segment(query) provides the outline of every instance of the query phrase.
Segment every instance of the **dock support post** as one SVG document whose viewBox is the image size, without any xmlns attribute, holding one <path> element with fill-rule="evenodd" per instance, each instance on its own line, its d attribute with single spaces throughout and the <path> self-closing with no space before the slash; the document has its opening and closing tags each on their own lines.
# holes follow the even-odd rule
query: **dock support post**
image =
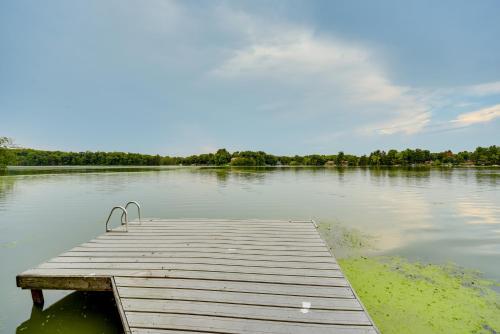
<svg viewBox="0 0 500 334">
<path fill-rule="evenodd" d="M 43 306 L 44 302 L 44 299 L 42 290 L 38 289 L 32 289 L 31 292 L 32 298 L 34 305 L 39 306 Z"/>
</svg>

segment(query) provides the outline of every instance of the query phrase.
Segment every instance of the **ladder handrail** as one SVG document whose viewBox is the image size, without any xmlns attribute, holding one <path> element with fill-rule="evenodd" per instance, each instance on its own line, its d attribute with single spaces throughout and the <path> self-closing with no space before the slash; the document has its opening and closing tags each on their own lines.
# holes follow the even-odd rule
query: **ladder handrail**
<svg viewBox="0 0 500 334">
<path fill-rule="evenodd" d="M 140 204 L 136 201 L 130 201 L 124 206 L 125 210 L 127 209 L 130 204 L 135 204 L 138 210 L 138 219 L 140 224 L 141 222 L 141 208 Z M 125 213 L 126 212 L 123 212 L 121 217 L 122 223 L 123 226 L 123 220 Z"/>
<path fill-rule="evenodd" d="M 111 230 L 108 228 L 108 224 L 111 217 L 113 213 L 116 209 L 119 209 L 123 211 L 122 216 L 122 226 L 123 224 L 123 214 L 125 218 L 125 231 L 128 232 L 128 215 L 127 211 L 124 207 L 120 206 L 116 206 L 112 208 L 106 222 L 106 232 L 108 232 Z"/>
</svg>

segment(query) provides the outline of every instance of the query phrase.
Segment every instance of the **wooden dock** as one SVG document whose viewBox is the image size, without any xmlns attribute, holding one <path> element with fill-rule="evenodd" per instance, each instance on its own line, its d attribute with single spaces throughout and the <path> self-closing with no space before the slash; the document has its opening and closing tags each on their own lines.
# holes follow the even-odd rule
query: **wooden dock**
<svg viewBox="0 0 500 334">
<path fill-rule="evenodd" d="M 347 333 L 379 333 L 317 231 L 314 222 L 265 220 L 172 220 L 155 219 L 128 223 L 128 232 L 121 226 L 17 276 L 17 285 L 24 289 L 30 289 L 35 303 L 43 303 L 42 289 L 53 289 L 99 291 L 113 291 L 125 333 L 260 333 L 264 334 L 307 333 Z"/>
</svg>

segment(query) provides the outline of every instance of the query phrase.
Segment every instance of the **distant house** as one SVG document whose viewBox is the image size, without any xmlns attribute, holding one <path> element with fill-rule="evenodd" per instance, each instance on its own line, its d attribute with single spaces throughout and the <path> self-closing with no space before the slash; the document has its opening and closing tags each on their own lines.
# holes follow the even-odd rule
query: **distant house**
<svg viewBox="0 0 500 334">
<path fill-rule="evenodd" d="M 330 160 L 326 162 L 325 165 L 325 166 L 329 167 L 333 167 L 335 166 L 335 162 L 331 160 Z"/>
</svg>

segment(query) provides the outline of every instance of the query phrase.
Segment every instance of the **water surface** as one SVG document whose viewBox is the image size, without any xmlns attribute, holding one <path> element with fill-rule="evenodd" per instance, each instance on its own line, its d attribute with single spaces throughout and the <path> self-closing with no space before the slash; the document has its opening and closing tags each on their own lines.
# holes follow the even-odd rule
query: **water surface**
<svg viewBox="0 0 500 334">
<path fill-rule="evenodd" d="M 32 309 L 29 292 L 15 288 L 15 275 L 104 232 L 104 221 L 111 207 L 132 200 L 141 202 L 144 216 L 168 218 L 247 218 L 314 219 L 321 222 L 335 222 L 373 236 L 377 254 L 398 255 L 411 259 L 439 264 L 451 262 L 484 272 L 486 277 L 500 280 L 500 169 L 366 169 L 302 168 L 238 169 L 186 168 L 81 170 L 73 168 L 69 174 L 60 169 L 53 170 L 15 171 L 13 175 L 0 176 L 0 259 L 2 266 L 0 274 L 0 333 L 73 333 L 77 327 L 83 332 L 112 333 L 119 331 L 119 321 L 110 296 L 60 292 L 46 292 L 46 307 L 43 311 Z"/>
</svg>

